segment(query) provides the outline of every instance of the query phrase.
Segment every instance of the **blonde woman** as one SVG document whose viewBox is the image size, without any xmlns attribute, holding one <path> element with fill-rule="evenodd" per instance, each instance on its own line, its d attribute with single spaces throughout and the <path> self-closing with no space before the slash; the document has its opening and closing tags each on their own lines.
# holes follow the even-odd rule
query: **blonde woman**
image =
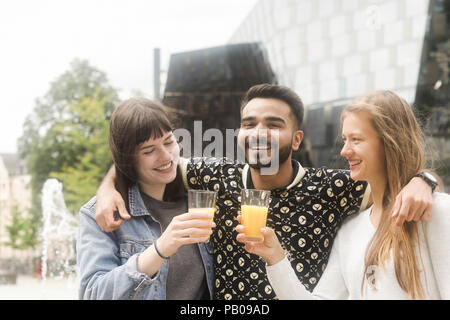
<svg viewBox="0 0 450 320">
<path fill-rule="evenodd" d="M 450 195 L 435 192 L 433 210 L 429 221 L 409 221 L 399 228 L 391 217 L 395 200 L 402 187 L 415 175 L 422 171 L 424 166 L 424 141 L 423 134 L 409 105 L 394 93 L 389 91 L 378 91 L 363 97 L 346 108 L 341 116 L 342 126 L 342 136 L 345 143 L 341 153 L 349 162 L 352 179 L 368 181 L 372 190 L 373 204 L 370 208 L 346 220 L 335 239 L 328 264 L 318 284 L 312 293 L 306 290 L 296 277 L 291 265 L 273 230 L 269 228 L 264 228 L 264 243 L 245 242 L 244 226 L 238 225 L 238 241 L 246 243 L 246 249 L 251 253 L 258 254 L 266 260 L 269 281 L 280 299 L 450 299 Z"/>
</svg>

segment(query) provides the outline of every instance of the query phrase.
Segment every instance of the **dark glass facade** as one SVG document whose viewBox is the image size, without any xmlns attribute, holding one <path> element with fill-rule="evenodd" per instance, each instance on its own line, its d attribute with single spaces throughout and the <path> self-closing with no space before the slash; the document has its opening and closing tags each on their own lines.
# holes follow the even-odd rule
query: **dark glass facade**
<svg viewBox="0 0 450 320">
<path fill-rule="evenodd" d="M 430 165 L 443 179 L 447 187 L 447 192 L 450 185 L 450 77 L 449 73 L 450 69 L 450 1 L 446 0 L 430 0 L 428 16 L 422 52 L 421 62 L 415 100 L 414 104 L 418 115 L 424 126 L 431 148 L 428 150 L 429 154 Z"/>
</svg>

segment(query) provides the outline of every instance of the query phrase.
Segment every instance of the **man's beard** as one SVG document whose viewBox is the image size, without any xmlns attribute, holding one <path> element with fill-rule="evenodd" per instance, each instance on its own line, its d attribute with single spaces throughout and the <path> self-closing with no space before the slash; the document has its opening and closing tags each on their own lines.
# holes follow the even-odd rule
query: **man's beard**
<svg viewBox="0 0 450 320">
<path fill-rule="evenodd" d="M 288 160 L 292 153 L 292 138 L 290 143 L 285 145 L 279 148 L 278 144 L 276 142 L 268 145 L 270 148 L 271 154 L 269 157 L 267 154 L 269 152 L 263 153 L 264 159 L 258 154 L 255 162 L 254 158 L 251 162 L 248 156 L 250 146 L 248 140 L 245 141 L 245 160 L 249 165 L 252 169 L 260 170 L 264 168 L 270 168 L 275 163 L 273 157 L 276 156 L 276 151 L 274 156 L 272 151 L 278 149 L 278 168 L 276 168 L 276 172 L 278 172 L 279 167 L 285 163 Z M 263 140 L 259 143 L 263 145 L 265 144 L 267 145 L 266 141 Z"/>
</svg>

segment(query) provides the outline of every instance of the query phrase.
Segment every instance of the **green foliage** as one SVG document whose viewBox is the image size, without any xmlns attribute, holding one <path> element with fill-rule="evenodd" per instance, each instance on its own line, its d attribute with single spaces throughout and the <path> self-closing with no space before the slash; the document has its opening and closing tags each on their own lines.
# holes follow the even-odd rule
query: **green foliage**
<svg viewBox="0 0 450 320">
<path fill-rule="evenodd" d="M 44 182 L 51 177 L 57 178 L 63 183 L 65 200 L 69 209 L 73 212 L 78 211 L 81 205 L 89 200 L 94 194 L 102 178 L 112 163 L 108 146 L 108 135 L 109 119 L 118 101 L 117 91 L 109 84 L 105 73 L 91 66 L 87 61 L 76 59 L 71 64 L 69 69 L 51 83 L 49 91 L 41 98 L 36 99 L 35 107 L 24 123 L 23 134 L 18 142 L 20 154 L 26 161 L 29 172 L 31 176 L 32 202 L 31 215 L 35 221 L 40 221 L 42 216 L 41 201 L 41 192 Z"/>
<path fill-rule="evenodd" d="M 86 151 L 76 156 L 75 163 L 71 165 L 64 165 L 59 172 L 52 171 L 49 176 L 55 178 L 63 183 L 65 200 L 69 211 L 76 211 L 95 194 L 97 188 L 99 183 L 112 163 L 109 149 L 108 138 L 109 121 L 105 121 L 105 114 L 107 111 L 109 97 L 100 98 L 97 96 L 80 99 L 80 101 L 70 106 L 76 117 L 70 120 L 65 122 L 64 126 L 58 129 L 64 131 L 72 143 L 72 148 Z"/>
<path fill-rule="evenodd" d="M 6 245 L 11 247 L 15 249 L 25 249 L 36 245 L 35 229 L 32 227 L 33 223 L 32 218 L 28 217 L 23 213 L 19 210 L 17 206 L 14 206 L 13 208 L 11 224 L 6 226 L 7 231 L 9 235 L 9 241 L 4 243 Z"/>
</svg>

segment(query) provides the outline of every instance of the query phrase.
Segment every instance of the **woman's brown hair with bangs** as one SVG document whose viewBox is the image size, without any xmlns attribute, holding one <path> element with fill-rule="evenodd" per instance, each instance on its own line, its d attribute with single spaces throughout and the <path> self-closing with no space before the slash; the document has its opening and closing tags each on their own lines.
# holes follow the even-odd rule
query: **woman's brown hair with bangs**
<svg viewBox="0 0 450 320">
<path fill-rule="evenodd" d="M 110 121 L 109 136 L 109 144 L 113 159 L 116 172 L 116 178 L 115 180 L 116 188 L 121 194 L 126 204 L 127 210 L 129 210 L 128 191 L 130 187 L 138 182 L 138 177 L 136 169 L 136 154 L 137 146 L 151 138 L 156 139 L 161 137 L 167 132 L 173 131 L 172 123 L 165 107 L 159 102 L 144 98 L 131 98 L 120 103 L 113 113 Z M 175 200 L 184 194 L 184 187 L 181 178 L 180 173 L 177 168 L 177 176 L 175 180 L 166 186 L 166 190 L 163 199 L 166 201 Z"/>
<path fill-rule="evenodd" d="M 424 299 L 424 292 L 420 277 L 419 263 L 421 260 L 416 251 L 418 240 L 418 231 L 416 221 L 405 222 L 402 227 L 395 227 L 395 220 L 391 218 L 395 200 L 402 188 L 407 185 L 414 175 L 423 170 L 425 163 L 424 149 L 425 145 L 424 135 L 410 105 L 404 100 L 391 91 L 376 91 L 355 101 L 345 108 L 341 117 L 341 123 L 346 115 L 353 112 L 366 111 L 370 113 L 373 127 L 377 132 L 385 150 L 385 160 L 387 181 L 383 198 L 383 213 L 378 227 L 367 249 L 365 259 L 365 270 L 373 266 L 383 267 L 384 263 L 390 256 L 392 252 L 396 277 L 401 288 L 406 291 L 411 299 Z M 364 287 L 364 281 L 369 279 L 367 272 L 363 278 L 362 291 Z"/>
</svg>

